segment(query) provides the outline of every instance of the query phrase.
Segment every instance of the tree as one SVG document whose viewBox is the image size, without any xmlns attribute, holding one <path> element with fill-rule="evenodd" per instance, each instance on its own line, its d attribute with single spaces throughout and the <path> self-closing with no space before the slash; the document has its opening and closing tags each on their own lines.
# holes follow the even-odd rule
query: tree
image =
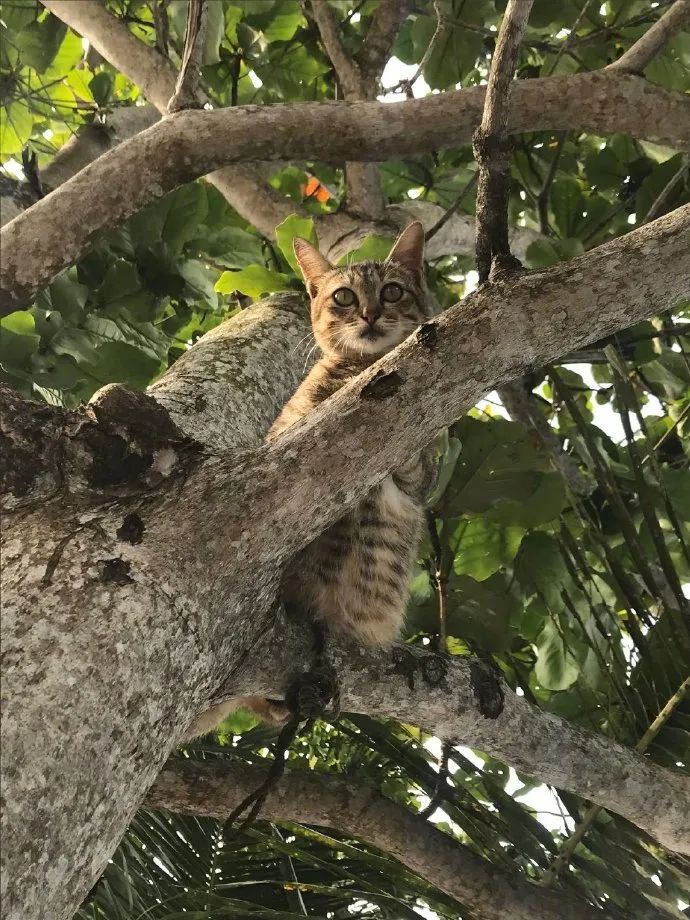
<svg viewBox="0 0 690 920">
<path fill-rule="evenodd" d="M 3 628 L 4 910 L 9 918 L 220 916 L 418 916 L 422 905 L 440 917 L 675 916 L 690 897 L 687 857 L 690 614 L 688 598 L 690 199 L 689 2 L 510 2 L 439 0 L 142 2 L 138 0 L 6 0 L 1 17 L 3 193 L 9 219 L 2 231 Z M 294 554 L 439 429 L 440 474 L 412 587 L 406 651 L 372 653 L 331 637 L 325 650 L 339 681 L 343 716 L 304 729 L 292 745 L 285 773 L 268 793 L 259 823 L 233 834 L 223 825 L 233 808 L 265 779 L 276 733 L 238 712 L 214 737 L 178 749 L 186 726 L 202 709 L 236 694 L 280 696 L 315 663 L 309 624 L 289 619 L 276 600 L 281 569 Z M 318 239 L 332 259 L 378 257 L 412 214 L 426 224 L 429 284 L 440 315 L 268 448 L 262 436 L 312 360 L 310 328 L 290 246 L 294 234 Z M 394 92 L 419 97 L 389 106 L 377 100 L 392 55 L 411 68 Z M 563 823 L 547 827 L 523 799 L 548 783 Z M 480 286 L 473 292 L 476 183 Z M 515 273 L 513 255 L 533 271 Z M 498 387 L 500 407 L 483 399 Z"/>
</svg>

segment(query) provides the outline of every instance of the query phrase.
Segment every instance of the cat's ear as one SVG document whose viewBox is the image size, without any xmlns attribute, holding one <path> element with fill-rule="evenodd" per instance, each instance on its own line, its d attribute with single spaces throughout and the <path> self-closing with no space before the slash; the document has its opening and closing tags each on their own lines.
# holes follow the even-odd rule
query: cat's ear
<svg viewBox="0 0 690 920">
<path fill-rule="evenodd" d="M 386 261 L 395 262 L 402 265 L 417 275 L 421 275 L 423 270 L 424 250 L 425 233 L 422 224 L 418 221 L 414 221 L 405 228 L 396 241 Z"/>
<path fill-rule="evenodd" d="M 329 262 L 313 245 L 303 238 L 296 237 L 293 242 L 294 253 L 304 278 L 310 296 L 314 297 L 320 280 L 327 272 L 331 271 L 333 267 Z"/>
</svg>

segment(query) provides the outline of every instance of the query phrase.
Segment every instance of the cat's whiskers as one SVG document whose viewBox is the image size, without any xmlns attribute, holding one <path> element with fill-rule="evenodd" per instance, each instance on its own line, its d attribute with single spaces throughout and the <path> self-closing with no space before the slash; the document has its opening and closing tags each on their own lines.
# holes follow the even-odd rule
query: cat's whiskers
<svg viewBox="0 0 690 920">
<path fill-rule="evenodd" d="M 307 334 L 300 339 L 295 346 L 291 349 L 290 354 L 292 355 L 300 349 L 303 344 L 305 349 L 311 340 L 315 340 L 313 330 L 310 330 Z"/>
</svg>

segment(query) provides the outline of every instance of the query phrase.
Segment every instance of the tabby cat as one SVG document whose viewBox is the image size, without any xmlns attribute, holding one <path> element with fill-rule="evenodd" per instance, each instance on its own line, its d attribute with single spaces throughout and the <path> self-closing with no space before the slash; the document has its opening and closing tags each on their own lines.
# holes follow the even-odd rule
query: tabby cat
<svg viewBox="0 0 690 920">
<path fill-rule="evenodd" d="M 364 500 L 299 553 L 285 574 L 280 592 L 285 602 L 306 610 L 336 631 L 345 631 L 365 644 L 384 645 L 394 640 L 401 628 L 407 601 L 409 574 L 416 552 L 423 516 L 423 499 L 433 476 L 425 453 L 385 478 Z M 295 238 L 294 250 L 310 296 L 313 333 L 322 355 L 277 418 L 266 436 L 269 442 L 402 341 L 432 313 L 423 278 L 424 229 L 419 222 L 413 222 L 401 233 L 385 262 L 369 261 L 335 268 L 306 240 Z M 204 713 L 192 726 L 189 737 L 208 731 L 238 706 L 247 706 L 265 721 L 282 722 L 288 715 L 285 705 L 254 697 L 230 700 Z"/>
</svg>

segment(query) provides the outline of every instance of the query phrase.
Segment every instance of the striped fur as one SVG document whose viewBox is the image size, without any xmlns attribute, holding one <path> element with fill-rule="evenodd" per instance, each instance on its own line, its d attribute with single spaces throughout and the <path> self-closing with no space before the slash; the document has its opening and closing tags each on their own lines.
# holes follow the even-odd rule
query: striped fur
<svg viewBox="0 0 690 920">
<path fill-rule="evenodd" d="M 370 492 L 365 500 L 309 545 L 290 565 L 281 588 L 285 601 L 309 609 L 313 615 L 369 644 L 389 644 L 401 630 L 408 596 L 409 574 L 415 557 L 423 518 L 423 489 L 429 485 L 429 469 L 421 456 L 387 478 Z M 276 420 L 267 437 L 271 440 L 405 338 L 431 314 L 422 277 L 423 231 L 418 223 L 404 231 L 385 262 L 365 262 L 341 268 L 330 266 L 315 250 L 295 247 L 310 291 L 313 332 L 323 354 Z M 358 302 L 347 310 L 334 303 L 333 293 L 342 287 L 354 292 Z M 381 288 L 390 283 L 398 284 L 404 293 L 396 303 L 382 303 Z M 376 337 L 361 337 L 372 331 L 361 315 L 367 310 L 381 312 L 373 326 L 381 331 Z"/>
<path fill-rule="evenodd" d="M 365 500 L 304 549 L 292 562 L 282 583 L 283 600 L 308 611 L 337 630 L 345 631 L 367 644 L 389 644 L 401 630 L 408 596 L 409 573 L 415 557 L 423 517 L 422 502 L 432 475 L 425 453 L 394 472 L 368 494 Z M 423 228 L 414 222 L 402 233 L 385 262 L 365 262 L 336 269 L 306 241 L 295 241 L 295 249 L 311 299 L 312 329 L 322 355 L 273 424 L 266 439 L 272 440 L 400 342 L 431 315 L 423 278 Z M 186 740 L 207 732 L 241 705 L 252 710 L 262 720 L 280 724 L 291 715 L 285 704 L 256 697 L 230 699 L 201 714 L 185 733 Z M 382 303 L 381 292 L 385 284 L 399 284 L 403 294 L 396 303 Z M 334 301 L 333 293 L 345 287 L 356 295 L 356 304 L 344 309 Z M 362 317 L 365 312 L 378 314 L 372 325 Z"/>
</svg>

